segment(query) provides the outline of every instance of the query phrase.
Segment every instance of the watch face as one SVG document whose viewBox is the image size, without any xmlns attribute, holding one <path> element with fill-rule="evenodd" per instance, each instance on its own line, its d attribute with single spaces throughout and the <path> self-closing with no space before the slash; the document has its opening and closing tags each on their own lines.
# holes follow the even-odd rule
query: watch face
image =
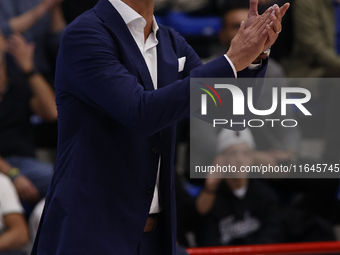
<svg viewBox="0 0 340 255">
<path fill-rule="evenodd" d="M 267 55 L 267 57 L 269 57 L 271 50 L 271 48 L 269 48 L 262 53 Z"/>
</svg>

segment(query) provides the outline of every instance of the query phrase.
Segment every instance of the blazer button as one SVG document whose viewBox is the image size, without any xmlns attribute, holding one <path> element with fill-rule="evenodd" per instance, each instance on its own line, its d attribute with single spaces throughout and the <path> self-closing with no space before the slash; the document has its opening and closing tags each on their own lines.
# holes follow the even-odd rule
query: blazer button
<svg viewBox="0 0 340 255">
<path fill-rule="evenodd" d="M 160 148 L 158 146 L 154 146 L 156 147 L 153 147 L 152 152 L 155 154 L 160 154 Z"/>
<path fill-rule="evenodd" d="M 148 185 L 150 186 L 147 186 L 147 193 L 152 194 L 154 193 L 154 187 L 152 185 Z"/>
</svg>

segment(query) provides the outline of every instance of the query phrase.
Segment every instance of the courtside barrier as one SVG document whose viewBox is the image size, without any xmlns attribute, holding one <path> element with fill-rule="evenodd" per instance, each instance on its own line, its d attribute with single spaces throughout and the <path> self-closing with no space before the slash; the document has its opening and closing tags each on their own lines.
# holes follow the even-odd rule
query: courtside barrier
<svg viewBox="0 0 340 255">
<path fill-rule="evenodd" d="M 190 255 L 217 255 L 240 254 L 244 255 L 257 254 L 325 254 L 325 253 L 329 254 L 340 253 L 340 241 L 333 241 L 331 242 L 323 242 L 301 243 L 275 244 L 255 245 L 232 246 L 220 247 L 189 248 L 187 251 Z"/>
</svg>

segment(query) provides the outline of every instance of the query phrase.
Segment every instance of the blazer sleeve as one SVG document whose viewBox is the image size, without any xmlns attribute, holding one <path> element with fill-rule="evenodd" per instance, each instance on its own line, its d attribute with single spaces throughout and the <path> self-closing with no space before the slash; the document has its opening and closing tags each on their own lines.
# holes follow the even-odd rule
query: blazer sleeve
<svg viewBox="0 0 340 255">
<path fill-rule="evenodd" d="M 190 71 L 188 77 L 153 91 L 146 91 L 142 85 L 138 83 L 137 78 L 130 73 L 120 61 L 118 52 L 113 40 L 104 26 L 99 26 L 94 23 L 88 22 L 69 26 L 66 30 L 61 44 L 57 62 L 56 79 L 56 89 L 67 93 L 89 104 L 129 128 L 146 135 L 151 135 L 178 121 L 189 114 L 190 97 L 189 90 L 191 77 L 225 77 L 232 69 L 223 56 L 204 66 L 195 61 L 193 50 L 187 45 L 182 46 L 189 55 L 189 65 L 194 61 L 197 67 Z"/>
</svg>

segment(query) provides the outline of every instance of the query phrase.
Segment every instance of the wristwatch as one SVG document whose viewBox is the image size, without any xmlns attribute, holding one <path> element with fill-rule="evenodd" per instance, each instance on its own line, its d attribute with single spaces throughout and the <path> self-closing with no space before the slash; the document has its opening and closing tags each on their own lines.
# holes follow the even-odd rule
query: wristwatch
<svg viewBox="0 0 340 255">
<path fill-rule="evenodd" d="M 269 48 L 262 53 L 262 54 L 266 54 L 267 59 L 270 55 L 271 49 L 271 48 L 270 46 Z"/>
</svg>

